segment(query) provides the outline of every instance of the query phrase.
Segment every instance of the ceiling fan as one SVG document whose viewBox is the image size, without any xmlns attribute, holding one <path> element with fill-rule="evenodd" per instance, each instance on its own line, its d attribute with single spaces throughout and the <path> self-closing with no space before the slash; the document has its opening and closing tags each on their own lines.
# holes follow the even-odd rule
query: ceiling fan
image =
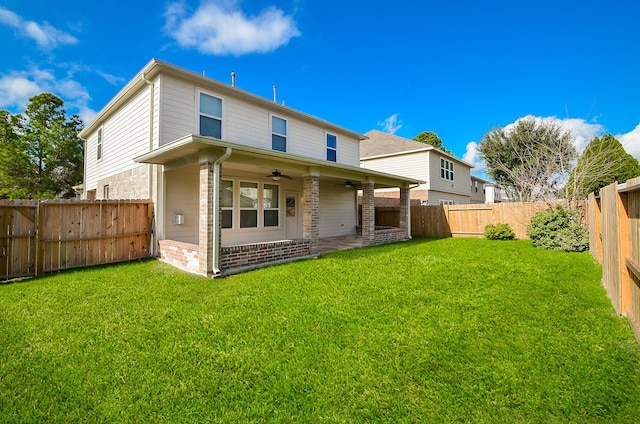
<svg viewBox="0 0 640 424">
<path fill-rule="evenodd" d="M 278 181 L 281 177 L 289 179 L 293 179 L 293 178 L 287 175 L 282 174 L 281 172 L 276 169 L 270 174 L 265 177 L 271 177 L 274 181 Z"/>
<path fill-rule="evenodd" d="M 360 185 L 353 182 L 350 180 L 345 180 L 345 182 L 340 184 L 338 184 L 338 186 L 342 186 L 346 188 L 356 188 Z"/>
</svg>

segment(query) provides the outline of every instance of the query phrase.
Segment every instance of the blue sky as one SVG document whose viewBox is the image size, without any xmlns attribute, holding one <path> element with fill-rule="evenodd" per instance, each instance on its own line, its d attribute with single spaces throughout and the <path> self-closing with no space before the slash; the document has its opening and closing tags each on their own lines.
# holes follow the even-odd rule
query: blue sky
<svg viewBox="0 0 640 424">
<path fill-rule="evenodd" d="M 78 113 L 87 123 L 150 59 L 154 57 L 229 83 L 231 70 L 236 71 L 238 87 L 271 99 L 276 84 L 279 102 L 359 132 L 378 129 L 411 139 L 421 131 L 435 131 L 452 152 L 483 169 L 474 150 L 482 135 L 496 126 L 506 126 L 527 115 L 556 121 L 574 133 L 576 146 L 581 150 L 593 136 L 614 133 L 630 153 L 640 160 L 640 2 L 636 0 L 584 1 L 406 1 L 268 0 L 100 1 L 0 0 L 0 108 L 20 113 L 31 95 L 50 90 L 64 99 L 69 113 Z"/>
</svg>

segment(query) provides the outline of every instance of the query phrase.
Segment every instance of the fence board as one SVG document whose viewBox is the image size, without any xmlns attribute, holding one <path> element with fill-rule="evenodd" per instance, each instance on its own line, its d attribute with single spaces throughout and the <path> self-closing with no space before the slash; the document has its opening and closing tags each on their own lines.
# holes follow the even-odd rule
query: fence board
<svg viewBox="0 0 640 424">
<path fill-rule="evenodd" d="M 53 200 L 49 201 L 0 201 L 0 280 L 35 275 L 60 270 L 129 260 L 147 257 L 150 253 L 153 207 L 152 202 L 145 200 L 123 201 L 82 201 Z"/>
<path fill-rule="evenodd" d="M 598 199 L 594 196 L 589 196 L 589 222 L 591 242 L 591 253 L 602 265 L 602 282 L 615 309 L 618 314 L 627 316 L 640 343 L 640 281 L 637 272 L 640 267 L 640 177 L 628 181 L 622 185 L 615 183 L 601 189 Z"/>
<path fill-rule="evenodd" d="M 553 204 L 541 203 L 495 203 L 493 204 L 411 206 L 411 232 L 413 236 L 426 237 L 482 237 L 486 226 L 490 224 L 507 223 L 513 228 L 517 238 L 527 238 L 526 227 L 535 213 L 548 209 Z M 387 226 L 398 226 L 399 218 L 399 207 L 376 207 L 376 225 Z"/>
<path fill-rule="evenodd" d="M 26 200 L 18 201 L 11 201 L 1 200 L 0 205 L 0 279 L 7 279 L 35 275 L 36 271 L 35 264 L 36 215 L 37 213 L 36 202 Z"/>
</svg>

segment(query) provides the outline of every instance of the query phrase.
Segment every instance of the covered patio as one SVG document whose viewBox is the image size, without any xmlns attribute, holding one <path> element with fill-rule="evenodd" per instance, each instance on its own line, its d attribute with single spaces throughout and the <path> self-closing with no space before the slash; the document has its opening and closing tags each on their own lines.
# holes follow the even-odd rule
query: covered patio
<svg viewBox="0 0 640 424">
<path fill-rule="evenodd" d="M 137 158 L 136 162 L 162 165 L 161 177 L 158 182 L 164 189 L 156 207 L 156 221 L 157 253 L 160 258 L 190 272 L 211 276 L 317 255 L 333 250 L 358 247 L 410 239 L 409 189 L 420 182 L 397 176 L 347 165 L 301 157 L 296 155 L 231 143 L 207 137 L 191 135 L 170 143 Z M 399 187 L 401 196 L 401 219 L 398 228 L 375 229 L 374 189 Z M 362 219 L 359 227 L 357 199 L 359 191 L 362 196 Z"/>
</svg>

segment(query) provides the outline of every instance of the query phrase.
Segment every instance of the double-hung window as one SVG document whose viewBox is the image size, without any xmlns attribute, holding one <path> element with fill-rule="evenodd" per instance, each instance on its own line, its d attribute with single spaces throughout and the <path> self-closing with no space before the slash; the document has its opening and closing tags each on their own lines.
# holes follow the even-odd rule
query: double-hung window
<svg viewBox="0 0 640 424">
<path fill-rule="evenodd" d="M 441 178 L 446 180 L 453 181 L 454 181 L 454 163 L 445 159 L 441 158 L 440 162 L 441 168 Z"/>
<path fill-rule="evenodd" d="M 335 135 L 327 133 L 326 136 L 326 157 L 328 161 L 336 162 L 337 158 L 337 138 Z"/>
<path fill-rule="evenodd" d="M 200 135 L 213 137 L 218 139 L 222 139 L 222 99 L 204 93 L 200 93 L 199 100 L 199 131 Z"/>
<path fill-rule="evenodd" d="M 97 159 L 98 161 L 102 159 L 103 153 L 103 143 L 102 145 L 103 139 L 103 128 L 99 128 L 97 134 Z"/>
<path fill-rule="evenodd" d="M 279 189 L 278 185 L 268 184 L 263 184 L 263 217 L 264 221 L 263 223 L 264 227 L 275 227 L 279 226 Z"/>
<path fill-rule="evenodd" d="M 222 191 L 221 202 L 222 228 L 233 228 L 233 181 L 222 180 Z"/>
<path fill-rule="evenodd" d="M 240 228 L 256 228 L 258 225 L 258 183 L 252 182 L 240 182 Z"/>
<path fill-rule="evenodd" d="M 279 151 L 286 152 L 287 130 L 287 120 L 274 116 L 272 116 L 272 124 L 271 128 L 272 132 L 272 149 Z"/>
</svg>

